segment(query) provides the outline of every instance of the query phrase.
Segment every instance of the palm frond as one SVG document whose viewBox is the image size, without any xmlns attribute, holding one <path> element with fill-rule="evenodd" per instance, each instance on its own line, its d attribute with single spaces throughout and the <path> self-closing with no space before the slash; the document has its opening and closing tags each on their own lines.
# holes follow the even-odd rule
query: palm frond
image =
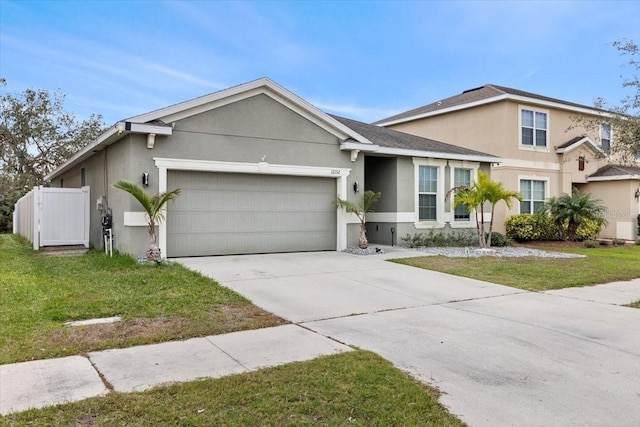
<svg viewBox="0 0 640 427">
<path fill-rule="evenodd" d="M 152 198 L 138 185 L 128 181 L 120 180 L 113 184 L 113 187 L 127 192 L 133 196 L 143 207 L 148 215 L 151 217 L 154 210 L 154 204 Z"/>
</svg>

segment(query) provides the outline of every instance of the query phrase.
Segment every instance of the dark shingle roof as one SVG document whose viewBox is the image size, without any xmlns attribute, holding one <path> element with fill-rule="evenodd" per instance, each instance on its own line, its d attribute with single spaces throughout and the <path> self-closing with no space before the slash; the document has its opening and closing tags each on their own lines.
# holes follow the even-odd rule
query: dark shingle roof
<svg viewBox="0 0 640 427">
<path fill-rule="evenodd" d="M 585 136 L 580 136 L 573 138 L 567 142 L 562 144 L 556 148 L 559 149 L 566 148 L 585 138 Z"/>
<path fill-rule="evenodd" d="M 597 171 L 589 176 L 589 178 L 598 177 L 610 177 L 632 175 L 638 175 L 640 178 L 640 167 L 631 166 L 615 165 L 606 165 L 597 170 Z"/>
<path fill-rule="evenodd" d="M 573 107 L 598 110 L 592 106 L 588 106 L 536 94 L 520 90 L 492 84 L 486 84 L 482 86 L 467 90 L 458 95 L 453 96 L 427 105 L 410 110 L 375 122 L 376 124 L 405 119 L 444 109 L 463 105 L 496 97 L 503 95 L 509 95 L 520 96 L 530 98 L 537 100 L 557 103 Z"/>
<path fill-rule="evenodd" d="M 499 158 L 492 155 L 469 149 L 401 132 L 333 115 L 330 116 L 335 119 L 375 144 L 384 147 L 420 151 L 453 154 L 492 157 Z"/>
</svg>

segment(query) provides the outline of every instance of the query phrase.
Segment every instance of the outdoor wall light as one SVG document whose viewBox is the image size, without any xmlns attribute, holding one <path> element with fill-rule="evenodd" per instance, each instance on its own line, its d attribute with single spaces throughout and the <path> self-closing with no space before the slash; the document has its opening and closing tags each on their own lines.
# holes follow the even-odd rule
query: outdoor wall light
<svg viewBox="0 0 640 427">
<path fill-rule="evenodd" d="M 146 172 L 142 174 L 142 185 L 146 187 L 150 186 L 149 185 L 149 173 Z"/>
<path fill-rule="evenodd" d="M 636 201 L 640 200 L 640 188 L 638 188 L 635 193 L 634 195 L 636 200 Z"/>
<path fill-rule="evenodd" d="M 358 193 L 359 191 L 359 186 L 358 182 L 354 182 L 353 187 L 353 189 L 354 193 Z"/>
</svg>

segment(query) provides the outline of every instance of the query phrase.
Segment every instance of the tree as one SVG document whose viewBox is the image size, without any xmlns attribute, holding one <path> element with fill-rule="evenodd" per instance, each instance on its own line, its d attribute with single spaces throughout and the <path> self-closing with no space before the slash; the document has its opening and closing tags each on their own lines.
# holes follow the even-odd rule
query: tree
<svg viewBox="0 0 640 427">
<path fill-rule="evenodd" d="M 587 116 L 581 115 L 572 117 L 573 124 L 572 128 L 581 127 L 598 139 L 601 124 L 609 124 L 612 134 L 612 142 L 610 151 L 616 162 L 628 165 L 637 165 L 637 153 L 640 153 L 640 46 L 628 39 L 622 39 L 611 44 L 622 55 L 628 57 L 626 65 L 632 67 L 631 76 L 623 79 L 622 86 L 633 90 L 636 92 L 623 98 L 618 105 L 612 104 L 601 97 L 594 99 L 594 107 L 602 113 L 596 116 Z"/>
<path fill-rule="evenodd" d="M 572 241 L 576 241 L 576 232 L 581 223 L 586 219 L 591 220 L 602 226 L 606 224 L 604 216 L 606 209 L 601 200 L 592 198 L 592 194 L 582 192 L 574 188 L 571 194 L 564 194 L 558 197 L 552 197 L 545 202 L 544 209 L 549 214 L 556 225 L 562 232 L 564 238 Z"/>
<path fill-rule="evenodd" d="M 499 202 L 504 201 L 508 208 L 511 208 L 514 200 L 521 200 L 521 196 L 519 192 L 504 189 L 502 183 L 491 180 L 488 174 L 482 171 L 478 171 L 478 178 L 469 186 L 461 186 L 455 187 L 447 193 L 455 192 L 454 201 L 454 208 L 461 206 L 465 206 L 468 214 L 475 210 L 476 224 L 476 229 L 480 248 L 490 247 L 494 220 L 494 215 L 495 207 Z M 489 228 L 488 235 L 485 236 L 484 229 L 484 208 L 485 203 L 489 203 L 491 208 L 491 218 L 489 224 Z"/>
<path fill-rule="evenodd" d="M 336 199 L 335 203 L 339 208 L 343 208 L 346 212 L 355 214 L 361 222 L 360 233 L 358 241 L 358 246 L 362 249 L 366 249 L 368 246 L 368 241 L 366 233 L 366 214 L 373 212 L 372 207 L 381 197 L 381 193 L 367 190 L 361 196 L 357 204 L 355 204 L 349 201 L 338 198 Z"/>
<path fill-rule="evenodd" d="M 0 230 L 6 230 L 11 218 L 15 202 L 34 186 L 44 184 L 44 177 L 65 161 L 78 150 L 96 138 L 102 133 L 104 126 L 101 115 L 91 115 L 88 120 L 78 121 L 73 114 L 64 110 L 64 96 L 59 92 L 52 94 L 45 90 L 37 89 L 28 89 L 21 93 L 9 93 L 5 91 L 7 84 L 6 79 L 0 78 Z"/>
<path fill-rule="evenodd" d="M 148 194 L 138 185 L 127 181 L 120 180 L 113 184 L 114 187 L 129 193 L 141 204 L 147 214 L 148 228 L 150 239 L 149 245 L 146 254 L 147 261 L 159 262 L 161 258 L 161 252 L 157 242 L 156 224 L 164 220 L 163 209 L 168 202 L 176 199 L 180 192 L 179 188 L 168 192 L 162 193 L 152 196 Z"/>
</svg>

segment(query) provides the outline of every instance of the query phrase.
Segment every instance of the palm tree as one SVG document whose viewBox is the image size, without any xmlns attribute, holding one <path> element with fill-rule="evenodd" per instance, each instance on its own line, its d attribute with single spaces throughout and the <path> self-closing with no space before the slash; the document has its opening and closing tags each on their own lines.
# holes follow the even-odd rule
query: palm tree
<svg viewBox="0 0 640 427">
<path fill-rule="evenodd" d="M 519 192 L 504 189 L 502 183 L 490 179 L 488 174 L 482 171 L 478 171 L 477 181 L 472 182 L 471 186 L 464 186 L 454 187 L 449 193 L 455 190 L 454 204 L 454 208 L 462 205 L 466 207 L 468 214 L 475 209 L 476 221 L 476 230 L 480 247 L 485 248 L 491 246 L 491 240 L 494 221 L 494 215 L 495 207 L 499 202 L 504 201 L 508 208 L 512 208 L 514 200 L 521 200 L 521 196 Z M 483 208 L 485 203 L 489 203 L 491 207 L 491 218 L 489 224 L 488 236 L 485 236 L 484 229 L 484 210 Z"/>
<path fill-rule="evenodd" d="M 363 193 L 357 204 L 355 204 L 349 201 L 338 198 L 336 199 L 335 203 L 337 207 L 345 209 L 346 212 L 355 214 L 361 222 L 360 235 L 358 241 L 358 247 L 365 250 L 368 246 L 368 240 L 366 234 L 366 214 L 373 212 L 372 207 L 378 201 L 381 196 L 381 193 L 368 190 Z"/>
<path fill-rule="evenodd" d="M 116 188 L 125 191 L 132 195 L 142 206 L 147 214 L 148 226 L 150 240 L 146 255 L 147 260 L 158 262 L 161 258 L 161 254 L 160 249 L 157 243 L 156 225 L 164 220 L 163 209 L 166 204 L 171 200 L 175 200 L 180 193 L 180 188 L 168 192 L 162 193 L 152 196 L 148 194 L 139 186 L 131 182 L 120 180 L 112 185 Z"/>
<path fill-rule="evenodd" d="M 582 221 L 586 219 L 594 221 L 600 226 L 606 225 L 606 221 L 604 215 L 606 209 L 601 200 L 592 198 L 592 194 L 581 192 L 575 187 L 571 194 L 563 194 L 562 196 L 549 198 L 544 206 L 545 211 L 549 213 L 554 222 L 562 232 L 565 239 L 572 241 L 576 241 L 576 232 Z"/>
</svg>

